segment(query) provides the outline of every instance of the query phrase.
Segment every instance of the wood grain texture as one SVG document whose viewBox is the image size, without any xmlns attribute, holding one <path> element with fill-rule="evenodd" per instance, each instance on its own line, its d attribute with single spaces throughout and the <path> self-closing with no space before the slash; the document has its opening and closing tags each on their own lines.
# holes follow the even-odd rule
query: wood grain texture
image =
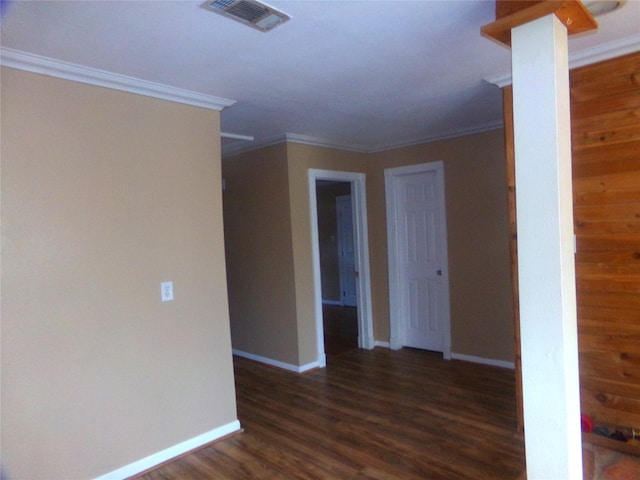
<svg viewBox="0 0 640 480">
<path fill-rule="evenodd" d="M 234 358 L 238 403 L 238 415 L 245 432 L 214 443 L 138 477 L 139 480 L 240 479 L 464 479 L 516 479 L 524 472 L 524 444 L 516 431 L 515 384 L 514 371 L 456 361 L 443 361 L 440 354 L 409 349 L 394 351 L 379 348 L 372 351 L 358 350 L 339 356 L 326 368 L 300 375 L 265 366 L 242 358 Z"/>
<path fill-rule="evenodd" d="M 576 276 L 582 412 L 590 415 L 599 423 L 614 427 L 633 427 L 640 430 L 640 52 L 570 71 L 574 216 L 574 230 L 576 234 Z M 511 120 L 511 88 L 505 88 L 505 128 L 507 144 L 507 188 L 510 204 L 514 203 L 513 144 Z M 515 205 L 511 206 L 511 243 L 516 244 Z M 517 255 L 517 245 L 512 245 L 512 254 Z M 513 275 L 517 275 L 517 266 L 513 267 Z"/>
<path fill-rule="evenodd" d="M 517 219 L 515 171 L 514 131 L 513 108 L 513 95 L 512 86 L 509 85 L 503 89 L 503 107 L 505 138 L 505 163 L 509 224 L 509 235 L 510 265 L 512 285 L 514 333 L 514 360 L 516 375 L 516 386 L 518 422 L 518 431 L 524 433 L 524 415 L 522 399 L 521 353 L 520 334 L 519 295 L 517 237 Z M 500 2 L 512 4 L 516 2 Z M 498 12 L 495 13 L 498 19 Z"/>
<path fill-rule="evenodd" d="M 519 1 L 507 0 L 496 0 L 496 20 L 490 24 L 484 25 L 481 29 L 482 34 L 506 46 L 510 46 L 512 29 L 548 15 L 553 14 L 566 26 L 569 35 L 577 34 L 596 29 L 598 25 L 596 21 L 579 0 L 546 0 L 537 2 L 528 0 Z"/>
<path fill-rule="evenodd" d="M 598 422 L 619 427 L 640 427 L 640 301 L 640 52 L 573 70 L 570 74 L 572 106 L 572 126 L 574 185 L 574 220 L 577 239 L 576 270 L 582 410 Z"/>
<path fill-rule="evenodd" d="M 325 354 L 328 361 L 332 361 L 335 357 L 344 353 L 358 348 L 358 328 L 357 309 L 353 307 L 346 307 L 330 305 L 323 305 L 322 309 L 323 313 L 323 319 Z"/>
<path fill-rule="evenodd" d="M 511 15 L 517 12 L 528 8 L 538 3 L 540 3 L 544 0 L 497 0 L 495 3 L 495 16 L 496 20 L 500 19 L 507 16 Z"/>
<path fill-rule="evenodd" d="M 622 57 L 612 61 L 604 62 L 573 70 L 571 74 L 571 98 L 576 103 L 581 103 L 593 99 L 601 99 L 605 97 L 614 97 L 618 95 L 637 92 L 640 87 L 640 57 L 634 54 Z"/>
</svg>

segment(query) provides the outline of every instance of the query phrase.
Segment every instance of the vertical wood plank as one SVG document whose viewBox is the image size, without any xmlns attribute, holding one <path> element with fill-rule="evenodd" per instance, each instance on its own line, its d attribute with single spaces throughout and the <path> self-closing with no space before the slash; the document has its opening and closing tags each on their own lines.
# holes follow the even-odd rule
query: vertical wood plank
<svg viewBox="0 0 640 480">
<path fill-rule="evenodd" d="M 571 91 L 572 103 L 575 230 L 577 237 L 576 273 L 579 330 L 582 412 L 592 416 L 596 423 L 619 429 L 640 428 L 640 372 L 638 368 L 640 333 L 640 137 L 640 52 L 576 69 L 571 72 Z"/>
<path fill-rule="evenodd" d="M 520 337 L 520 327 L 518 282 L 517 229 L 516 200 L 514 140 L 513 133 L 513 91 L 511 86 L 503 87 L 503 107 L 505 138 L 505 160 L 506 182 L 508 201 L 509 229 L 509 242 L 513 304 L 514 336 L 514 359 L 516 378 L 516 392 L 518 427 L 520 434 L 524 433 L 524 422 L 522 398 L 522 375 Z"/>
</svg>

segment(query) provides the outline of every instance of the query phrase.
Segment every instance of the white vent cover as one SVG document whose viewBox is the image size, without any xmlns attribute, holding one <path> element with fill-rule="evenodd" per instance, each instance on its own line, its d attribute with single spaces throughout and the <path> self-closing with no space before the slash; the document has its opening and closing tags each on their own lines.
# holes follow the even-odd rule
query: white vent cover
<svg viewBox="0 0 640 480">
<path fill-rule="evenodd" d="M 262 31 L 265 32 L 289 20 L 289 16 L 256 0 L 216 0 L 211 2 L 207 1 L 203 6 L 208 9 L 219 13 Z"/>
</svg>

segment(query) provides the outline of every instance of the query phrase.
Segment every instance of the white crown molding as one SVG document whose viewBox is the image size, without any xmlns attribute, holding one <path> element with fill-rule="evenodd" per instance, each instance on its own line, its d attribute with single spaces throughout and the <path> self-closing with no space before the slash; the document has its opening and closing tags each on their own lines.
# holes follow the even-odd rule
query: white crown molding
<svg viewBox="0 0 640 480">
<path fill-rule="evenodd" d="M 505 73 L 485 78 L 486 79 L 483 80 L 500 88 L 503 88 L 507 86 L 512 84 L 512 76 L 510 71 L 509 73 Z"/>
<path fill-rule="evenodd" d="M 570 68 L 576 68 L 584 66 L 635 52 L 640 51 L 640 33 L 627 38 L 602 44 L 592 48 L 579 51 L 569 57 L 569 64 Z"/>
<path fill-rule="evenodd" d="M 367 153 L 375 153 L 414 146 L 444 140 L 482 133 L 503 128 L 504 124 L 502 119 L 474 126 L 450 130 L 432 135 L 427 136 L 408 141 L 392 144 L 382 145 L 368 151 Z"/>
<path fill-rule="evenodd" d="M 235 140 L 246 141 L 250 141 L 248 142 L 254 141 L 254 137 L 252 136 L 242 134 L 238 134 L 227 132 L 220 132 L 220 134 L 221 138 L 225 138 Z"/>
<path fill-rule="evenodd" d="M 325 140 L 310 136 L 290 133 L 286 133 L 284 136 L 287 142 L 327 148 L 331 148 L 341 150 L 351 151 L 359 153 L 369 153 L 370 151 L 367 147 L 325 141 Z"/>
<path fill-rule="evenodd" d="M 618 40 L 606 43 L 570 54 L 569 59 L 569 65 L 570 69 L 576 68 L 607 60 L 624 55 L 640 51 L 640 34 Z M 501 74 L 485 78 L 486 81 L 502 88 L 512 83 L 511 72 Z"/>
<path fill-rule="evenodd" d="M 371 148 L 364 147 L 325 141 L 316 137 L 307 136 L 298 134 L 287 133 L 249 144 L 235 144 L 223 149 L 222 153 L 225 158 L 287 142 L 322 147 L 367 154 L 377 153 L 390 150 L 397 149 L 449 139 L 476 134 L 503 128 L 504 124 L 502 120 L 498 120 L 471 127 L 451 130 L 433 135 L 398 143 L 382 145 Z"/>
<path fill-rule="evenodd" d="M 236 103 L 235 101 L 182 89 L 88 67 L 61 61 L 9 48 L 0 48 L 0 64 L 4 66 L 31 72 L 126 92 L 219 111 Z"/>
<path fill-rule="evenodd" d="M 228 157 L 267 147 L 284 143 L 290 143 L 301 144 L 326 148 L 330 148 L 347 151 L 351 151 L 359 153 L 369 153 L 370 150 L 365 148 L 346 144 L 342 144 L 331 142 L 315 137 L 291 133 L 285 133 L 276 136 L 254 142 L 250 144 L 238 143 L 223 149 L 222 153 L 224 157 Z"/>
<path fill-rule="evenodd" d="M 286 142 L 286 134 L 282 134 L 277 136 L 251 142 L 240 142 L 232 144 L 227 147 L 223 146 L 222 151 L 222 156 L 226 158 L 227 157 L 233 156 L 279 144 Z"/>
</svg>

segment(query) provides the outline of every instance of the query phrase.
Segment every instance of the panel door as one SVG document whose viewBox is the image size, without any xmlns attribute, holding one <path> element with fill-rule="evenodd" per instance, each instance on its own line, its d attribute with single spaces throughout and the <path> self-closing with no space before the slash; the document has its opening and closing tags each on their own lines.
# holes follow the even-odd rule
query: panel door
<svg viewBox="0 0 640 480">
<path fill-rule="evenodd" d="M 357 307 L 356 268 L 353 226 L 352 200 L 350 195 L 344 195 L 336 198 L 338 232 L 338 248 L 340 277 L 341 299 L 344 306 Z"/>
<path fill-rule="evenodd" d="M 440 240 L 443 236 L 441 221 L 437 174 L 435 170 L 396 176 L 397 261 L 403 344 L 412 347 L 437 351 L 444 351 L 444 330 L 442 310 L 442 246 Z"/>
</svg>

